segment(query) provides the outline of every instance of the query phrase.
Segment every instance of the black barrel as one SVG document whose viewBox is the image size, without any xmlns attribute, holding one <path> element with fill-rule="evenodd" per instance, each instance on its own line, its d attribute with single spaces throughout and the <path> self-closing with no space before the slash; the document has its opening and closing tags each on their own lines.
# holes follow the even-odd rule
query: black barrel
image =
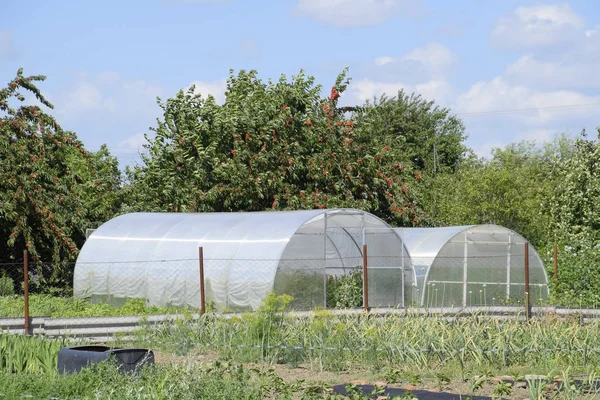
<svg viewBox="0 0 600 400">
<path fill-rule="evenodd" d="M 145 365 L 154 364 L 154 356 L 153 352 L 147 349 L 142 349 L 134 348 L 130 349 L 124 348 L 111 348 L 106 346 L 96 345 L 85 345 L 83 346 L 75 346 L 62 348 L 58 354 L 58 370 L 60 374 L 73 373 L 77 372 L 84 368 L 106 360 L 111 359 L 115 361 L 118 367 L 119 372 L 136 372 Z"/>
</svg>

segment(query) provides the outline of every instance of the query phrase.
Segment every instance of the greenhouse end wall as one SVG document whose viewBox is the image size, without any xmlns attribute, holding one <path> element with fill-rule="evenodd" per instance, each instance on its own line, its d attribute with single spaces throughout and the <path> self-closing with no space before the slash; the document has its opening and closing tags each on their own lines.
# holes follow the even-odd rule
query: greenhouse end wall
<svg viewBox="0 0 600 400">
<path fill-rule="evenodd" d="M 438 228 L 410 228 L 396 229 L 409 251 L 417 276 L 417 282 L 415 299 L 420 306 L 429 307 L 450 307 L 487 306 L 513 304 L 523 304 L 525 296 L 525 244 L 529 249 L 529 265 L 530 299 L 533 304 L 539 304 L 545 300 L 549 294 L 546 270 L 536 250 L 519 234 L 506 228 L 494 225 L 469 226 Z"/>
</svg>

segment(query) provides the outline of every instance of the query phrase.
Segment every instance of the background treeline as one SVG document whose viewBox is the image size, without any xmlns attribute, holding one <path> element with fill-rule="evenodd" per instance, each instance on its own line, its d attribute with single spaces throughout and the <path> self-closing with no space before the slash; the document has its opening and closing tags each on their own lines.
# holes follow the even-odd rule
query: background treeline
<svg viewBox="0 0 600 400">
<path fill-rule="evenodd" d="M 279 210 L 350 207 L 372 212 L 395 226 L 436 226 L 493 223 L 511 228 L 530 239 L 550 267 L 552 246 L 559 245 L 561 279 L 552 287 L 553 303 L 589 305 L 597 303 L 600 290 L 600 142 L 584 132 L 575 138 L 560 134 L 550 143 L 521 142 L 495 149 L 490 159 L 478 159 L 465 144 L 466 134 L 463 122 L 448 110 L 416 95 L 402 92 L 354 107 L 337 104 L 350 82 L 343 70 L 330 90 L 325 90 L 304 74 L 263 83 L 254 71 L 230 72 L 224 104 L 217 104 L 213 98 L 195 94 L 193 87 L 159 103 L 163 112 L 149 138 L 141 164 L 121 170 L 116 159 L 105 146 L 96 152 L 87 151 L 75 133 L 63 130 L 51 114 L 52 107 L 35 85 L 43 76 L 25 76 L 21 70 L 0 94 L 0 262 L 20 262 L 24 248 L 29 250 L 34 262 L 53 262 L 41 278 L 46 290 L 62 292 L 71 285 L 73 263 L 84 241 L 86 228 L 94 228 L 118 214 L 133 211 L 197 212 Z"/>
</svg>

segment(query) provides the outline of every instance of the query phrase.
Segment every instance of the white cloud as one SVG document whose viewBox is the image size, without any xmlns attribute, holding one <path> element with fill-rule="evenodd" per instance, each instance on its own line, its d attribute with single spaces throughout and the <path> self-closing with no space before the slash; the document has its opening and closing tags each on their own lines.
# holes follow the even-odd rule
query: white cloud
<svg viewBox="0 0 600 400">
<path fill-rule="evenodd" d="M 0 29 L 0 60 L 6 60 L 11 58 L 16 55 L 16 50 L 12 36 L 9 30 L 4 30 Z"/>
<path fill-rule="evenodd" d="M 108 113 L 114 115 L 128 116 L 145 115 L 156 110 L 155 98 L 163 92 L 162 88 L 142 80 L 127 80 L 117 73 L 112 71 L 107 71 L 98 74 L 90 75 L 86 73 L 81 73 L 72 86 L 71 90 L 62 96 L 57 96 L 56 102 L 57 112 L 67 119 L 74 119 L 87 116 L 91 113 L 96 114 Z"/>
<path fill-rule="evenodd" d="M 129 137 L 119 143 L 120 148 L 126 152 L 141 153 L 145 152 L 147 150 L 142 146 L 148 143 L 145 137 L 144 133 L 139 133 Z"/>
<path fill-rule="evenodd" d="M 501 18 L 494 28 L 491 34 L 492 43 L 500 47 L 519 48 L 527 48 L 546 47 L 571 42 L 582 33 L 585 25 L 583 18 L 574 12 L 568 4 L 562 5 L 540 5 L 529 7 L 519 7 L 513 12 Z"/>
<path fill-rule="evenodd" d="M 99 88 L 94 84 L 86 82 L 81 82 L 76 88 L 67 95 L 66 104 L 63 105 L 62 112 L 76 112 L 92 110 L 104 107 L 107 100 L 103 98 Z"/>
<path fill-rule="evenodd" d="M 530 87 L 510 84 L 502 77 L 497 77 L 490 82 L 482 81 L 475 84 L 466 92 L 459 96 L 456 103 L 456 110 L 463 115 L 487 113 L 498 115 L 502 114 L 511 119 L 515 119 L 530 125 L 541 125 L 558 121 L 567 117 L 586 117 L 597 113 L 600 106 L 600 96 L 590 96 L 570 90 L 559 90 L 551 91 L 537 90 Z M 587 106 L 591 104 L 598 104 L 598 106 Z"/>
<path fill-rule="evenodd" d="M 478 158 L 485 158 L 487 159 L 491 158 L 492 152 L 495 148 L 502 148 L 506 146 L 506 144 L 498 140 L 492 140 L 485 142 L 472 146 L 471 148 Z"/>
<path fill-rule="evenodd" d="M 195 93 L 200 94 L 206 99 L 211 94 L 215 99 L 216 104 L 223 104 L 225 101 L 225 93 L 227 85 L 226 79 L 222 79 L 215 81 L 211 82 L 201 81 L 196 81 L 192 82 L 189 86 L 195 85 Z"/>
<path fill-rule="evenodd" d="M 523 56 L 514 63 L 508 66 L 505 72 L 506 79 L 515 84 L 539 87 L 568 89 L 581 88 L 600 88 L 600 80 L 597 79 L 597 71 L 600 70 L 600 60 L 591 62 L 585 58 L 585 54 L 580 53 L 582 57 L 571 57 L 567 60 L 563 59 L 555 60 L 543 60 L 531 55 Z"/>
<path fill-rule="evenodd" d="M 582 46 L 587 55 L 591 57 L 595 57 L 595 59 L 600 60 L 600 25 L 597 25 L 592 29 L 585 32 L 586 39 Z"/>
<path fill-rule="evenodd" d="M 600 66 L 600 37 L 598 28 L 586 27 L 585 21 L 567 5 L 539 5 L 531 7 L 521 7 L 500 19 L 491 35 L 491 42 L 497 46 L 524 51 L 516 60 L 507 66 L 503 74 L 492 79 L 476 82 L 456 99 L 453 108 L 465 122 L 469 136 L 468 142 L 478 155 L 484 155 L 493 146 L 503 146 L 509 143 L 524 140 L 534 140 L 538 143 L 551 140 L 557 132 L 579 132 L 582 128 L 593 129 L 598 122 L 597 117 L 600 106 L 600 84 L 594 75 Z"/>
<path fill-rule="evenodd" d="M 378 66 L 382 66 L 396 62 L 397 59 L 394 58 L 389 56 L 384 56 L 375 59 L 375 64 Z"/>
<path fill-rule="evenodd" d="M 422 95 L 426 100 L 435 100 L 437 103 L 446 104 L 450 98 L 452 92 L 452 88 L 447 82 L 439 80 L 433 80 L 415 85 L 407 84 L 400 82 L 387 82 L 375 81 L 368 79 L 364 79 L 354 82 L 350 87 L 349 92 L 353 99 L 362 102 L 369 100 L 370 101 L 385 94 L 388 97 L 395 97 L 400 89 L 404 89 L 405 92 L 410 93 L 415 92 Z"/>
<path fill-rule="evenodd" d="M 446 47 L 437 43 L 431 43 L 424 47 L 414 49 L 398 57 L 384 56 L 375 59 L 375 64 L 380 67 L 393 67 L 386 70 L 396 76 L 403 76 L 402 80 L 373 80 L 368 78 L 352 82 L 349 93 L 351 98 L 356 102 L 370 101 L 385 94 L 388 97 L 395 97 L 401 88 L 408 94 L 413 93 L 420 94 L 425 100 L 432 100 L 441 105 L 449 105 L 453 94 L 453 89 L 444 76 L 450 67 L 456 63 L 457 57 Z"/>
<path fill-rule="evenodd" d="M 112 84 L 119 81 L 121 78 L 120 74 L 116 72 L 112 71 L 105 71 L 96 75 L 95 78 L 96 83 L 100 85 Z M 83 75 L 84 77 L 87 75 Z"/>
<path fill-rule="evenodd" d="M 396 58 L 388 56 L 380 57 L 375 60 L 376 65 L 381 66 L 400 63 L 417 63 L 427 71 L 436 74 L 446 70 L 456 63 L 457 57 L 446 47 L 437 43 L 431 43 L 423 48 L 416 48 L 402 56 Z"/>
<path fill-rule="evenodd" d="M 534 141 L 537 143 L 547 142 L 552 140 L 556 132 L 551 129 L 545 128 L 534 129 L 528 130 L 522 133 L 518 137 L 518 142 L 523 140 L 528 141 Z"/>
<path fill-rule="evenodd" d="M 456 57 L 449 49 L 442 45 L 437 43 L 433 43 L 424 48 L 416 48 L 404 56 L 403 59 L 409 61 L 415 61 L 420 63 L 430 70 L 434 71 L 447 69 L 456 62 Z"/>
<path fill-rule="evenodd" d="M 411 1 L 405 0 L 299 0 L 297 10 L 302 14 L 309 15 L 322 22 L 338 26 L 362 26 L 378 24 L 383 22 L 389 18 L 403 12 L 412 14 L 421 7 L 420 1 L 416 0 Z"/>
</svg>

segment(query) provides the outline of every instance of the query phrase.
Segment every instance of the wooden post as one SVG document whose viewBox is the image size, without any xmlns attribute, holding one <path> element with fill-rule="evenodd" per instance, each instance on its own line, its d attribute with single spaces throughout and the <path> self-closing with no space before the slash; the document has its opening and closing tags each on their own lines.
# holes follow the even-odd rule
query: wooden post
<svg viewBox="0 0 600 400">
<path fill-rule="evenodd" d="M 201 311 L 201 315 L 205 315 L 205 299 L 204 276 L 204 264 L 203 251 L 203 247 L 199 247 L 199 262 L 200 284 L 200 297 Z"/>
<path fill-rule="evenodd" d="M 529 274 L 529 247 L 527 241 L 524 246 L 525 255 L 524 262 L 525 287 L 525 297 L 526 317 L 528 321 L 531 316 L 530 301 L 530 297 Z"/>
<path fill-rule="evenodd" d="M 367 254 L 367 246 L 365 243 L 363 246 L 363 304 L 364 310 L 368 312 L 369 310 L 368 297 L 369 299 L 368 292 L 368 276 L 367 269 L 368 271 L 367 265 L 368 261 L 366 260 L 368 259 Z"/>
<path fill-rule="evenodd" d="M 553 249 L 553 256 L 554 276 L 554 281 L 556 282 L 558 279 L 558 248 L 556 244 Z"/>
<path fill-rule="evenodd" d="M 24 330 L 26 335 L 30 335 L 31 332 L 30 327 L 29 302 L 28 274 L 28 251 L 24 249 L 23 256 L 24 280 Z"/>
</svg>

